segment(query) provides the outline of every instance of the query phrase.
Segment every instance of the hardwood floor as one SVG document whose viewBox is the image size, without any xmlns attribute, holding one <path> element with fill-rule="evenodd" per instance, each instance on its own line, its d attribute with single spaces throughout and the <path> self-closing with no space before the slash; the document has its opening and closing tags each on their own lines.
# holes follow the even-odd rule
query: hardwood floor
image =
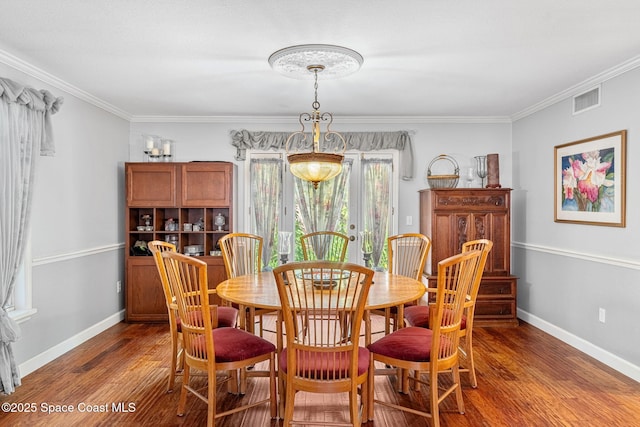
<svg viewBox="0 0 640 427">
<path fill-rule="evenodd" d="M 476 328 L 474 337 L 477 359 L 478 389 L 471 389 L 465 373 L 462 379 L 466 414 L 457 414 L 453 398 L 441 404 L 441 426 L 640 426 L 640 384 L 522 321 L 519 328 Z M 200 426 L 206 424 L 206 405 L 192 396 L 188 399 L 186 416 L 175 416 L 181 380 L 178 376 L 175 393 L 166 393 L 168 366 L 170 358 L 168 327 L 163 324 L 132 324 L 120 323 L 26 377 L 13 395 L 0 396 L 0 402 L 21 409 L 21 413 L 0 413 L 0 425 L 15 426 L 58 426 L 63 425 L 102 426 Z M 296 417 L 304 417 L 323 422 L 348 419 L 346 395 L 322 395 L 299 393 L 296 402 Z M 226 427 L 280 426 L 282 421 L 270 419 L 266 405 L 220 419 L 216 425 Z M 375 421 L 364 425 L 371 427 L 429 426 L 427 419 L 377 405 L 375 409 Z M 376 377 L 376 397 L 419 406 L 426 404 L 426 390 L 412 390 L 408 396 L 395 391 L 395 380 L 385 376 Z M 222 388 L 218 391 L 219 405 L 230 408 L 239 399 L 253 399 L 265 397 L 269 387 L 266 378 L 251 378 L 245 397 L 235 397 Z M 45 413 L 44 408 L 50 408 L 53 413 Z"/>
</svg>

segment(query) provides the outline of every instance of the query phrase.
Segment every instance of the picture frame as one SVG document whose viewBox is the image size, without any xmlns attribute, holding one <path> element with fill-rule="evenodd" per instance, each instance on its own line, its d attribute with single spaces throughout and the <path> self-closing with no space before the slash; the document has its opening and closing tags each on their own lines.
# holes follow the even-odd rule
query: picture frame
<svg viewBox="0 0 640 427">
<path fill-rule="evenodd" d="M 625 227 L 626 223 L 626 130 L 614 132 L 560 145 L 554 147 L 555 172 L 554 176 L 555 196 L 554 205 L 555 213 L 554 222 L 619 227 Z"/>
</svg>

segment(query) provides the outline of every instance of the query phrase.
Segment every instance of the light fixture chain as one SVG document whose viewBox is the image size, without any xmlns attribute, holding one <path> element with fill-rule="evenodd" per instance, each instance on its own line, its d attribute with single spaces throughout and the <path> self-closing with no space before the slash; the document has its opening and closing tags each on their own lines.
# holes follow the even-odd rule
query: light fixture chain
<svg viewBox="0 0 640 427">
<path fill-rule="evenodd" d="M 319 110 L 320 106 L 320 104 L 318 101 L 318 70 L 316 67 L 314 70 L 314 81 L 315 79 L 314 86 L 314 96 L 315 94 L 313 105 L 312 103 L 312 108 L 315 110 Z"/>
</svg>

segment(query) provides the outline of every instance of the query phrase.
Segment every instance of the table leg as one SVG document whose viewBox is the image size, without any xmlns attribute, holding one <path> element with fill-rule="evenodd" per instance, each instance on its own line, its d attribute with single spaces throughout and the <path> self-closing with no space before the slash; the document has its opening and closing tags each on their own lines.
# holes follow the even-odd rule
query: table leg
<svg viewBox="0 0 640 427">
<path fill-rule="evenodd" d="M 397 306 L 397 314 L 396 325 L 394 325 L 395 331 L 404 327 L 404 304 L 401 305 Z"/>
<path fill-rule="evenodd" d="M 241 304 L 238 305 L 239 323 L 239 328 L 243 330 L 246 330 L 247 311 L 247 307 Z"/>
<path fill-rule="evenodd" d="M 365 347 L 367 347 L 370 343 L 371 345 L 371 322 L 369 309 L 364 311 L 365 331 Z"/>
</svg>

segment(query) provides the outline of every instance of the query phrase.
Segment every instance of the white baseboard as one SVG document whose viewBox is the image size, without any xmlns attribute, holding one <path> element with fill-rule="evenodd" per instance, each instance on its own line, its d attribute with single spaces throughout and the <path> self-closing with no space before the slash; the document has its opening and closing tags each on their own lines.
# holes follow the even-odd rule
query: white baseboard
<svg viewBox="0 0 640 427">
<path fill-rule="evenodd" d="M 517 312 L 520 319 L 555 337 L 621 373 L 639 382 L 640 382 L 640 367 L 633 364 L 597 346 L 546 321 L 518 308 Z"/>
<path fill-rule="evenodd" d="M 19 365 L 19 370 L 23 378 L 43 366 L 76 347 L 91 338 L 122 321 L 125 316 L 125 310 L 121 311 L 84 330 L 79 333 L 60 343 Z"/>
</svg>

